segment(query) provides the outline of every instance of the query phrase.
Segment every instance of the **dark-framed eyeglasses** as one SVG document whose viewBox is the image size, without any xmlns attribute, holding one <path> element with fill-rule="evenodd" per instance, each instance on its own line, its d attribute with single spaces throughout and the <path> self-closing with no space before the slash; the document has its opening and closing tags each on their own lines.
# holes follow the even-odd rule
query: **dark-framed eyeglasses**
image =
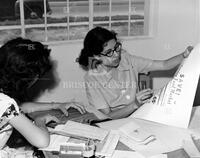
<svg viewBox="0 0 200 158">
<path fill-rule="evenodd" d="M 119 53 L 121 51 L 122 45 L 120 42 L 117 42 L 114 47 L 114 49 L 110 49 L 104 52 L 105 53 L 100 53 L 101 55 L 109 57 L 112 57 L 114 53 L 115 52 Z"/>
</svg>

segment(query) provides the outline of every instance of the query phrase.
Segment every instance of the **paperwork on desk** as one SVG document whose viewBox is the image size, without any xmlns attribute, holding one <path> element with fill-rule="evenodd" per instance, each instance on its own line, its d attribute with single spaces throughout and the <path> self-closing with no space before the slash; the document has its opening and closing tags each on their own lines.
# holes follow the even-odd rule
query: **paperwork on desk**
<svg viewBox="0 0 200 158">
<path fill-rule="evenodd" d="M 184 59 L 184 60 L 175 74 L 173 78 L 166 86 L 159 90 L 155 92 L 153 96 L 147 103 L 143 105 L 135 112 L 130 117 L 137 118 L 164 124 L 177 127 L 186 128 L 188 127 L 192 108 L 197 87 L 200 73 L 200 43 L 192 51 L 188 57 Z"/>
<path fill-rule="evenodd" d="M 146 157 L 141 154 L 137 152 L 131 151 L 127 151 L 115 150 L 115 151 L 112 156 L 111 158 L 167 158 L 167 155 L 166 154 L 162 154 L 151 156 Z M 105 158 L 109 158 L 111 157 L 107 157 Z"/>
<path fill-rule="evenodd" d="M 107 129 L 107 130 L 71 121 L 69 121 L 64 125 L 60 125 L 55 128 L 56 131 L 66 132 L 70 134 L 97 140 L 102 141 L 102 147 L 99 155 L 111 157 L 119 138 L 119 140 L 130 148 L 137 151 L 144 156 L 151 156 L 175 150 L 183 147 L 193 154 L 198 155 L 198 152 L 193 145 L 192 149 L 190 143 L 192 133 L 193 134 L 198 133 L 199 129 L 193 127 L 198 127 L 200 114 L 197 114 L 199 110 L 192 111 L 193 103 L 200 74 L 200 45 L 197 45 L 190 54 L 189 57 L 184 60 L 175 74 L 173 78 L 166 86 L 154 93 L 153 97 L 149 101 L 141 107 L 128 118 L 101 123 L 100 127 Z M 119 130 L 120 138 L 115 131 L 109 133 L 108 129 L 111 130 Z M 190 121 L 191 113 L 192 112 L 191 129 L 187 129 Z M 198 116 L 199 118 L 193 118 Z M 104 143 L 105 139 L 107 143 Z"/>
<path fill-rule="evenodd" d="M 111 130 L 107 136 L 103 141 L 100 141 L 97 145 L 96 143 L 96 148 L 95 155 L 98 156 L 103 157 L 101 156 L 111 157 L 118 143 L 119 138 L 120 136 L 118 131 L 112 130 Z"/>
<path fill-rule="evenodd" d="M 183 147 L 183 141 L 186 141 L 191 140 L 191 134 L 196 136 L 196 139 L 200 139 L 199 134 L 200 130 L 198 129 L 200 125 L 196 126 L 197 128 L 193 129 L 177 128 L 179 127 L 169 126 L 149 121 L 140 119 L 130 118 L 123 118 L 125 119 L 120 119 L 106 122 L 102 123 L 99 124 L 100 127 L 109 130 L 114 130 L 125 131 L 126 134 L 121 133 L 120 136 L 120 141 L 131 149 L 136 151 L 143 155 L 144 156 L 151 156 L 159 154 L 164 153 L 170 152 L 181 148 Z M 132 136 L 130 131 L 133 131 L 137 129 L 139 128 L 138 132 L 139 131 L 143 130 L 151 135 L 155 136 L 156 140 L 152 141 L 146 145 L 143 145 L 134 141 L 135 138 L 131 138 L 136 135 L 135 134 Z M 193 115 L 194 118 L 197 115 Z M 193 121 L 197 119 L 192 119 Z M 191 124 L 195 124 L 197 123 L 193 123 Z M 200 109 L 200 107 L 197 108 Z"/>
<path fill-rule="evenodd" d="M 67 123 L 63 125 L 59 125 L 53 130 L 58 131 L 65 133 L 78 136 L 79 137 L 83 137 L 95 140 L 99 140 L 101 141 L 106 137 L 109 132 L 106 130 L 96 127 L 80 123 L 72 121 L 67 121 Z"/>
<path fill-rule="evenodd" d="M 50 144 L 47 148 L 43 148 L 40 150 L 51 151 L 59 151 L 60 149 L 60 145 L 66 145 L 69 141 L 70 143 L 69 137 L 72 138 L 71 137 L 79 139 L 79 138 L 83 140 L 84 142 L 84 138 L 86 138 L 85 141 L 89 140 L 90 139 L 95 140 L 96 144 L 96 148 L 95 155 L 98 156 L 106 156 L 111 157 L 118 143 L 119 137 L 120 137 L 118 131 L 111 130 L 111 131 L 88 125 L 72 121 L 68 121 L 66 124 L 62 125 L 58 125 L 55 129 L 50 129 L 51 133 L 55 133 L 52 131 L 55 131 L 56 135 L 51 135 Z M 64 135 L 69 136 L 70 137 L 59 136 L 61 135 Z"/>
</svg>

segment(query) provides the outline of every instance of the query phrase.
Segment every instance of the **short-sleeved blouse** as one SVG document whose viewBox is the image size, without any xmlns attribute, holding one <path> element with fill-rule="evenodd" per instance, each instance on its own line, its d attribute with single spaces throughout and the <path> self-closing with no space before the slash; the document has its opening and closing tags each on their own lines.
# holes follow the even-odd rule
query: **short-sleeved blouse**
<svg viewBox="0 0 200 158">
<path fill-rule="evenodd" d="M 6 95 L 2 93 L 0 93 L 0 149 L 2 149 L 10 136 L 12 132 L 12 128 L 10 124 L 9 125 L 9 120 L 10 120 L 14 117 L 18 116 L 19 114 L 19 108 L 17 104 L 14 99 L 13 99 Z"/>
<path fill-rule="evenodd" d="M 86 90 L 87 97 L 90 105 L 94 106 L 98 109 L 103 109 L 109 107 L 113 110 L 120 108 L 121 108 L 126 105 L 132 103 L 135 99 L 135 95 L 137 91 L 138 87 L 137 82 L 138 84 L 138 73 L 146 73 L 150 71 L 153 64 L 153 60 L 144 58 L 142 57 L 135 56 L 128 53 L 124 50 L 122 50 L 121 59 L 119 66 L 115 69 L 113 69 L 109 72 L 105 72 L 101 66 L 98 67 L 98 69 L 88 71 L 85 76 Z M 117 71 L 118 76 L 118 80 L 114 79 L 112 75 L 111 76 L 112 71 Z"/>
</svg>

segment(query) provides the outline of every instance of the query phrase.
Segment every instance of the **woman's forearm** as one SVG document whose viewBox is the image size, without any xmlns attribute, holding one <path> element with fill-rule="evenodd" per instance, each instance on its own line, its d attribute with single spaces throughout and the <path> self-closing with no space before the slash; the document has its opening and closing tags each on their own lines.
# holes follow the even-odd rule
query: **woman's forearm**
<svg viewBox="0 0 200 158">
<path fill-rule="evenodd" d="M 114 119 L 118 119 L 127 117 L 135 111 L 138 107 L 136 104 L 130 104 L 128 105 L 123 108 L 117 110 L 111 111 L 107 114 L 105 114 L 109 116 L 107 117 Z"/>
<path fill-rule="evenodd" d="M 164 61 L 164 65 L 165 69 L 169 69 L 168 70 L 173 68 L 178 65 L 183 61 L 184 57 L 184 52 L 178 55 L 168 59 Z"/>
<path fill-rule="evenodd" d="M 53 109 L 57 109 L 60 104 L 61 104 L 63 103 L 48 102 L 26 102 L 28 103 L 23 103 L 21 106 L 22 111 L 26 113 L 29 113 L 39 111 L 44 111 Z"/>
</svg>

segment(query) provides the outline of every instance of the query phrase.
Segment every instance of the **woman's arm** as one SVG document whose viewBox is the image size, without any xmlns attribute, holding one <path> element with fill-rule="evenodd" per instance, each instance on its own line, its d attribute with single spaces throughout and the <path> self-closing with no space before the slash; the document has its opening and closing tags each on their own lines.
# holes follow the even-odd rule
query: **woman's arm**
<svg viewBox="0 0 200 158">
<path fill-rule="evenodd" d="M 69 115 L 68 114 L 67 110 L 71 107 L 76 109 L 82 114 L 86 112 L 86 111 L 83 104 L 76 102 L 70 101 L 72 102 L 63 102 L 65 103 L 53 102 L 48 103 L 42 102 L 31 102 L 23 103 L 21 106 L 22 111 L 26 113 L 29 113 L 39 111 L 43 111 L 55 109 L 60 109 L 65 115 Z"/>
<path fill-rule="evenodd" d="M 183 59 L 188 57 L 193 48 L 193 47 L 190 46 L 186 48 L 186 50 L 178 55 L 177 55 L 166 60 L 154 60 L 153 65 L 151 67 L 150 71 L 163 70 L 169 70 L 175 67 L 180 64 L 183 60 Z"/>
<path fill-rule="evenodd" d="M 104 109 L 100 109 L 99 111 L 105 114 L 105 116 L 106 114 L 108 118 L 117 119 L 123 118 L 127 117 L 131 114 L 136 110 L 137 110 L 138 106 L 135 104 L 129 104 L 122 108 L 114 111 L 110 111 L 112 110 L 109 108 Z"/>
<path fill-rule="evenodd" d="M 122 108 L 117 110 L 112 111 L 109 107 L 104 109 L 100 109 L 99 111 L 100 111 L 106 115 L 110 118 L 114 119 L 118 119 L 127 117 L 135 111 L 142 105 L 146 102 L 147 102 L 149 98 L 153 95 L 153 91 L 150 89 L 146 89 L 142 90 L 136 94 L 135 99 L 136 100 L 134 100 L 129 104 L 123 106 L 126 106 Z"/>
<path fill-rule="evenodd" d="M 44 111 L 54 109 L 58 109 L 58 107 L 62 104 L 67 104 L 65 103 L 61 103 L 55 102 L 57 103 L 53 102 L 28 102 L 24 103 L 20 106 L 23 111 L 23 112 L 28 113 L 39 111 Z"/>
<path fill-rule="evenodd" d="M 13 117 L 14 118 L 10 119 L 9 124 L 18 130 L 31 144 L 39 148 L 47 147 L 49 145 L 50 137 L 48 132 L 45 126 L 38 127 L 22 114 L 18 114 L 20 115 Z M 45 121 L 44 124 L 46 123 Z"/>
</svg>

